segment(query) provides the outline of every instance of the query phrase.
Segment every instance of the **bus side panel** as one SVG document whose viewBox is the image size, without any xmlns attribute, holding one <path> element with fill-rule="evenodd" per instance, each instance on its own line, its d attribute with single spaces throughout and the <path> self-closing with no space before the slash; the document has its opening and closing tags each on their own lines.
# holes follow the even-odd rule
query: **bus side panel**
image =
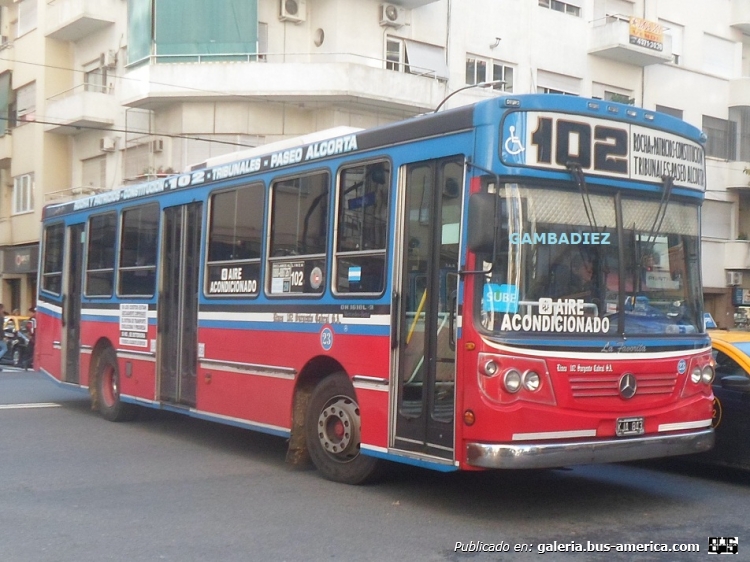
<svg viewBox="0 0 750 562">
<path fill-rule="evenodd" d="M 388 379 L 389 341 L 387 337 L 335 334 L 331 348 L 326 352 L 321 346 L 319 333 L 296 333 L 274 330 L 246 330 L 239 334 L 234 330 L 203 327 L 199 341 L 205 344 L 205 359 L 248 365 L 243 369 L 208 365 L 199 369 L 197 397 L 197 406 L 199 410 L 290 429 L 293 393 L 298 376 L 311 358 L 327 355 L 342 365 L 343 370 L 351 377 L 358 375 Z M 363 442 L 383 446 L 387 443 L 388 400 L 387 385 L 382 385 L 382 391 L 357 390 L 363 421 Z M 297 374 L 285 373 L 284 369 L 293 369 Z"/>
</svg>

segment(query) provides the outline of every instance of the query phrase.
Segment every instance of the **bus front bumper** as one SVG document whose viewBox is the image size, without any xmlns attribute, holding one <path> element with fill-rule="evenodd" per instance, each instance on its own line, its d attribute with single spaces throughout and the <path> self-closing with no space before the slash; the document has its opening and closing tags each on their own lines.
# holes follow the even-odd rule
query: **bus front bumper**
<svg viewBox="0 0 750 562">
<path fill-rule="evenodd" d="M 588 464 L 618 462 L 699 453 L 712 449 L 714 442 L 714 430 L 710 428 L 696 431 L 664 435 L 653 435 L 614 439 L 604 439 L 570 442 L 529 442 L 509 444 L 467 443 L 467 461 L 469 465 L 484 468 L 508 469 L 550 468 L 579 464 Z"/>
</svg>

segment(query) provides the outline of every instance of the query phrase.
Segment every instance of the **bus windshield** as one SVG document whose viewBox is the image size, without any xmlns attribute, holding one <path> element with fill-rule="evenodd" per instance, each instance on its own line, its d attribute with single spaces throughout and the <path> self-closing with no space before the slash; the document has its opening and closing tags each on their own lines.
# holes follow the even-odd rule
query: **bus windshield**
<svg viewBox="0 0 750 562">
<path fill-rule="evenodd" d="M 496 255 L 480 254 L 480 265 L 485 274 L 478 276 L 479 322 L 486 331 L 518 335 L 541 333 L 582 336 L 684 334 L 702 332 L 702 299 L 699 280 L 699 218 L 698 205 L 616 195 L 557 190 L 529 185 L 507 184 L 500 191 L 501 228 L 497 230 Z"/>
</svg>

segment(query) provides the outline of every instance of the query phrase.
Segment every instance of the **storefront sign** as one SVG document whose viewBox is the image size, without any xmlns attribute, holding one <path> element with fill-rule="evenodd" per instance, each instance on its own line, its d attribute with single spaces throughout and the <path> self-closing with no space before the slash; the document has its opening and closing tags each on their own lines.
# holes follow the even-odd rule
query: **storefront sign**
<svg viewBox="0 0 750 562">
<path fill-rule="evenodd" d="M 4 273 L 21 274 L 31 273 L 36 274 L 38 266 L 38 245 L 10 248 L 4 250 Z"/>
</svg>

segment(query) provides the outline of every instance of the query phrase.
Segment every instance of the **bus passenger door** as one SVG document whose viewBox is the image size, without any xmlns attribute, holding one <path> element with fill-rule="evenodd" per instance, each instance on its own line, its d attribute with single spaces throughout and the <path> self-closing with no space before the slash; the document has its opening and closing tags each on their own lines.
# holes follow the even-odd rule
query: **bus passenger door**
<svg viewBox="0 0 750 562">
<path fill-rule="evenodd" d="M 80 223 L 68 226 L 65 244 L 66 265 L 64 267 L 62 314 L 61 320 L 62 326 L 61 342 L 62 358 L 62 380 L 65 382 L 78 384 L 80 379 L 80 330 L 83 263 L 85 235 L 85 224 Z"/>
<path fill-rule="evenodd" d="M 198 304 L 201 225 L 202 221 L 202 203 L 192 203 L 164 209 L 162 262 L 157 314 L 157 354 L 159 397 L 162 401 L 194 407 L 196 400 Z"/>
<path fill-rule="evenodd" d="M 400 279 L 394 286 L 400 287 L 399 308 L 391 313 L 399 315 L 397 341 L 393 342 L 398 377 L 394 447 L 448 459 L 454 459 L 455 361 L 455 340 L 461 198 L 464 171 L 462 157 L 414 163 L 405 168 L 402 232 Z"/>
</svg>

